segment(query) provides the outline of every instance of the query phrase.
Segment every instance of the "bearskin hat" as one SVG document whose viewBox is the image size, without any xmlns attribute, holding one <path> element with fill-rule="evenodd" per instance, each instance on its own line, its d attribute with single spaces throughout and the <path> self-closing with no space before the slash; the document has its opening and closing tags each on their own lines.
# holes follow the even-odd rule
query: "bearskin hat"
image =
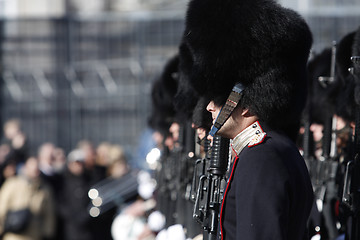
<svg viewBox="0 0 360 240">
<path fill-rule="evenodd" d="M 163 134 L 167 136 L 170 126 L 174 120 L 176 113 L 173 103 L 174 97 L 177 91 L 178 83 L 178 70 L 179 58 L 177 54 L 167 62 L 159 78 L 154 81 L 151 92 L 152 102 L 152 111 L 148 122 L 149 126 L 155 130 L 159 131 Z"/>
<path fill-rule="evenodd" d="M 169 134 L 169 129 L 172 123 L 175 122 L 183 123 L 186 121 L 192 121 L 197 128 L 202 128 L 209 130 L 212 124 L 211 114 L 206 111 L 206 107 L 210 100 L 208 100 L 203 97 L 199 98 L 197 93 L 187 81 L 180 81 L 178 72 L 179 64 L 179 57 L 177 54 L 167 62 L 160 77 L 154 81 L 151 92 L 152 102 L 152 112 L 148 122 L 149 126 L 165 135 Z"/>
<path fill-rule="evenodd" d="M 331 69 L 332 49 L 330 48 L 325 48 L 322 52 L 318 54 L 314 54 L 313 58 L 309 61 L 308 66 L 309 89 L 308 100 L 305 113 L 309 114 L 310 121 L 316 123 L 320 124 L 324 124 L 327 118 L 333 114 L 335 102 L 334 102 L 332 97 L 333 87 L 333 82 L 326 86 L 322 85 L 319 80 L 320 76 L 326 77 L 330 76 Z"/>
<path fill-rule="evenodd" d="M 197 102 L 196 106 L 194 108 L 192 117 L 192 121 L 194 124 L 196 128 L 202 128 L 206 130 L 206 131 L 210 131 L 212 124 L 212 117 L 211 113 L 206 110 L 206 108 L 210 100 L 209 100 L 204 97 L 200 97 Z"/>
<path fill-rule="evenodd" d="M 352 50 L 352 46 L 354 41 L 355 31 L 345 35 L 339 42 L 337 45 L 336 61 L 337 75 L 338 80 L 345 84 L 345 80 L 350 74 L 349 69 L 352 65 L 351 60 Z"/>
<path fill-rule="evenodd" d="M 173 101 L 175 109 L 177 112 L 177 119 L 182 122 L 188 120 L 190 120 L 193 114 L 193 111 L 199 99 L 199 95 L 189 83 L 186 79 L 184 79 L 185 74 L 179 74 L 179 80 L 177 92 L 175 96 Z"/>
<path fill-rule="evenodd" d="M 355 117 L 354 112 L 355 107 L 354 96 L 355 83 L 353 75 L 349 71 L 353 64 L 352 64 L 351 60 L 353 44 L 356 31 L 349 33 L 342 38 L 337 45 L 336 65 L 337 69 L 337 74 L 336 79 L 341 85 L 339 88 L 339 93 L 336 99 L 336 114 L 349 121 L 353 121 Z"/>
<path fill-rule="evenodd" d="M 179 50 L 180 54 L 180 75 L 190 83 L 200 96 L 205 96 L 220 105 L 224 104 L 235 83 L 240 82 L 246 87 L 240 104 L 274 127 L 281 124 L 287 119 L 289 123 L 299 119 L 306 100 L 306 66 L 312 41 L 312 36 L 308 26 L 301 16 L 289 9 L 284 8 L 272 0 L 190 0 L 186 16 L 186 24 L 181 46 Z"/>
<path fill-rule="evenodd" d="M 177 92 L 174 99 L 174 105 L 176 110 L 183 113 L 182 115 L 186 118 L 181 120 L 191 120 L 194 124 L 196 128 L 203 128 L 207 130 L 210 130 L 212 123 L 212 118 L 210 113 L 206 109 L 207 104 L 211 101 L 205 97 L 200 97 L 198 93 L 189 80 L 189 76 L 191 73 L 191 67 L 192 65 L 191 56 L 184 51 L 183 50 L 181 55 L 182 61 L 179 61 L 179 83 Z M 180 50 L 186 46 L 183 43 L 180 46 Z"/>
<path fill-rule="evenodd" d="M 354 76 L 356 84 L 355 91 L 355 101 L 357 105 L 360 105 L 360 64 L 359 62 L 355 64 L 354 65 Z M 352 56 L 356 56 L 359 57 L 360 55 L 360 27 L 359 27 L 354 37 L 354 41 L 352 49 Z"/>
</svg>

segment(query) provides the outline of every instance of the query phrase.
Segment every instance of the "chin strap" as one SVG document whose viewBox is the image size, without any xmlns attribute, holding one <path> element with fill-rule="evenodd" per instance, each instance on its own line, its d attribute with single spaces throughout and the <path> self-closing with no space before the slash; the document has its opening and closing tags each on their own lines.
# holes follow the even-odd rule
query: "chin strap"
<svg viewBox="0 0 360 240">
<path fill-rule="evenodd" d="M 233 88 L 223 107 L 221 109 L 217 117 L 215 122 L 210 131 L 209 134 L 210 135 L 214 137 L 215 135 L 218 131 L 223 125 L 230 116 L 233 111 L 238 104 L 241 97 L 241 93 L 244 89 L 245 88 L 241 83 L 237 83 Z"/>
</svg>

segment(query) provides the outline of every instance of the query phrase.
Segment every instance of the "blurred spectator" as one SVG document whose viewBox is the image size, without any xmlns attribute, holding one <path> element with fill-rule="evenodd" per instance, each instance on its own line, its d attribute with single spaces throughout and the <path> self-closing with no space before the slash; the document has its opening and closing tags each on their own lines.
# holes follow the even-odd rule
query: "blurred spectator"
<svg viewBox="0 0 360 240">
<path fill-rule="evenodd" d="M 62 148 L 56 147 L 54 150 L 54 160 L 53 167 L 55 171 L 55 172 L 59 173 L 63 173 L 64 170 L 66 165 L 66 157 L 65 152 Z"/>
<path fill-rule="evenodd" d="M 83 150 L 79 149 L 75 149 L 69 153 L 65 170 L 64 171 L 64 184 L 62 190 L 60 205 L 60 211 L 64 224 L 64 230 L 65 240 L 91 240 L 93 239 L 90 222 L 92 221 L 88 211 L 88 206 L 90 202 L 88 195 L 88 191 L 90 187 L 90 179 L 85 168 L 85 154 Z"/>
<path fill-rule="evenodd" d="M 13 176 L 16 174 L 16 166 L 15 162 L 11 162 L 9 158 L 8 159 L 8 155 L 10 151 L 10 147 L 6 144 L 2 144 L 1 146 L 0 144 L 0 188 L 6 179 L 7 178 Z"/>
<path fill-rule="evenodd" d="M 39 164 L 37 159 L 34 157 L 27 158 L 27 160 L 19 176 L 12 177 L 7 179 L 1 189 L 0 194 L 0 233 L 4 234 L 3 236 L 3 240 L 18 240 L 26 239 L 37 240 L 52 239 L 54 235 L 55 217 L 54 213 L 53 198 L 51 190 L 40 178 Z M 25 230 L 20 233 L 4 232 L 4 223 L 6 216 L 9 211 L 21 210 L 26 208 L 30 209 L 31 217 Z"/>
<path fill-rule="evenodd" d="M 100 166 L 106 167 L 108 166 L 110 161 L 109 158 L 109 154 L 112 144 L 108 142 L 103 142 L 99 144 L 96 149 L 96 164 Z"/>
<path fill-rule="evenodd" d="M 23 164 L 25 160 L 28 156 L 27 141 L 25 134 L 21 130 L 21 122 L 17 119 L 12 119 L 5 122 L 3 127 L 4 137 L 0 146 L 0 186 L 2 185 L 6 178 L 16 175 L 18 168 Z"/>
<path fill-rule="evenodd" d="M 63 222 L 60 216 L 60 209 L 59 207 L 61 199 L 61 195 L 60 197 L 63 181 L 63 176 L 62 171 L 64 167 L 66 161 L 62 155 L 64 154 L 62 150 L 55 147 L 55 145 L 49 142 L 46 142 L 39 147 L 38 152 L 38 156 L 40 167 L 41 176 L 44 181 L 50 185 L 54 194 L 55 199 L 56 221 L 57 219 L 56 232 L 56 239 L 61 240 L 63 239 Z"/>
<path fill-rule="evenodd" d="M 10 148 L 10 151 L 7 158 L 11 158 L 15 163 L 16 164 L 22 163 L 27 159 L 28 155 L 27 139 L 25 134 L 22 132 L 21 128 L 21 124 L 20 120 L 16 119 L 11 119 L 6 122 L 5 123 L 3 128 L 4 134 L 3 144 L 7 144 Z"/>
<path fill-rule="evenodd" d="M 5 180 L 16 175 L 16 167 L 15 163 L 9 162 L 11 163 L 4 164 L 3 168 L 2 169 L 2 177 L 0 186 L 2 185 Z"/>
<path fill-rule="evenodd" d="M 91 186 L 105 179 L 106 177 L 107 166 L 106 159 L 106 154 L 100 150 L 100 157 L 104 159 L 99 159 L 99 156 L 97 156 L 97 152 L 92 142 L 85 140 L 81 140 L 77 145 L 80 150 L 84 153 L 84 161 L 85 173 L 88 178 L 89 187 L 87 188 L 87 192 Z M 111 237 L 109 233 L 109 217 L 112 217 L 112 212 L 107 212 L 109 213 L 103 214 L 97 218 L 90 218 L 88 225 L 90 226 L 92 239 L 97 240 L 111 240 Z M 86 209 L 88 217 L 91 216 Z"/>
<path fill-rule="evenodd" d="M 101 186 L 106 188 L 106 184 L 112 184 L 118 179 L 122 178 L 129 170 L 123 148 L 119 145 L 113 145 L 109 143 L 101 143 L 97 149 L 98 155 L 102 160 L 102 166 L 107 168 L 107 179 L 100 182 L 99 184 L 103 183 L 105 184 Z M 111 231 L 111 225 L 115 216 L 118 211 L 118 204 L 122 203 L 117 203 L 118 193 L 115 189 L 111 189 L 112 193 L 109 198 L 111 202 L 109 207 L 104 211 L 102 211 L 100 215 L 92 220 L 92 224 L 93 236 L 98 240 L 112 240 Z M 103 199 L 103 203 L 107 201 L 109 199 Z"/>
<path fill-rule="evenodd" d="M 96 150 L 92 142 L 86 140 L 82 140 L 77 144 L 78 148 L 83 152 L 84 156 L 84 169 L 86 177 L 87 176 L 89 185 L 86 192 L 86 198 L 89 200 L 87 193 L 91 186 L 105 179 L 106 175 L 107 167 L 105 163 L 106 159 L 99 160 L 97 154 Z M 110 240 L 108 232 L 108 217 L 112 213 L 108 213 L 98 218 L 90 218 L 88 224 L 91 230 L 91 239 L 98 240 Z M 86 210 L 87 217 L 91 216 L 86 208 Z M 101 157 L 105 157 L 102 154 Z"/>
<path fill-rule="evenodd" d="M 85 168 L 88 173 L 90 177 L 91 184 L 94 184 L 102 180 L 106 177 L 106 167 L 104 166 L 99 165 L 96 160 L 97 156 L 96 155 L 96 151 L 93 145 L 90 141 L 86 140 L 83 140 L 78 143 L 78 148 L 82 150 L 84 152 L 85 156 L 84 160 Z"/>
<path fill-rule="evenodd" d="M 38 150 L 38 155 L 40 171 L 44 174 L 50 176 L 54 174 L 53 164 L 54 156 L 53 154 L 55 147 L 52 143 L 48 142 L 41 145 Z"/>
<path fill-rule="evenodd" d="M 108 157 L 109 161 L 108 172 L 107 170 L 107 175 L 113 178 L 119 178 L 126 174 L 129 170 L 129 166 L 126 157 L 124 149 L 119 145 L 112 145 L 109 149 Z"/>
<path fill-rule="evenodd" d="M 38 152 L 38 156 L 40 167 L 41 174 L 44 179 L 52 186 L 55 192 L 59 191 L 61 188 L 62 181 L 61 174 L 61 166 L 59 167 L 55 161 L 55 153 L 56 147 L 51 143 L 44 143 L 39 147 Z"/>
</svg>

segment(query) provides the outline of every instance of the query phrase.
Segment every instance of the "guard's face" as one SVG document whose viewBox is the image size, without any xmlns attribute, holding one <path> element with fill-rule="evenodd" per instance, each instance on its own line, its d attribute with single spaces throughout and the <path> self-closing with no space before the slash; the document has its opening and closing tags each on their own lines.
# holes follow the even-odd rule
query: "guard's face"
<svg viewBox="0 0 360 240">
<path fill-rule="evenodd" d="M 228 138 L 232 138 L 232 137 L 234 130 L 234 122 L 232 117 L 231 115 L 224 124 L 218 131 L 216 134 L 217 135 Z M 219 113 L 222 107 L 214 103 L 214 101 L 210 101 L 210 103 L 208 104 L 206 109 L 212 114 L 212 122 L 214 126 L 214 124 Z"/>
<path fill-rule="evenodd" d="M 221 109 L 221 107 L 216 105 L 214 102 L 215 101 L 210 101 L 206 108 L 208 112 L 210 112 L 212 116 L 212 122 L 213 126 L 219 113 Z"/>
<path fill-rule="evenodd" d="M 239 108 L 235 108 L 231 115 L 230 116 L 216 134 L 217 135 L 227 138 L 232 139 L 239 133 L 244 129 L 249 126 L 249 123 L 253 123 L 258 118 L 254 117 L 249 117 L 250 120 L 245 121 L 243 115 L 244 113 L 244 115 L 248 113 L 248 109 Z M 212 114 L 212 118 L 213 126 L 219 113 L 222 107 L 214 103 L 214 101 L 211 101 L 207 106 L 207 111 L 208 111 Z"/>
</svg>

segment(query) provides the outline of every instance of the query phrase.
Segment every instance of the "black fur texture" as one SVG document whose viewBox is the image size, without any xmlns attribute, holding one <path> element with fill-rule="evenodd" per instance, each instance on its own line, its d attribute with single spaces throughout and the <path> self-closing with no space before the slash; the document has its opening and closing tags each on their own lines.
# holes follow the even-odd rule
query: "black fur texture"
<svg viewBox="0 0 360 240">
<path fill-rule="evenodd" d="M 272 0 L 192 0 L 189 4 L 186 19 L 186 26 L 183 38 L 183 43 L 180 49 L 180 71 L 191 84 L 200 96 L 205 96 L 220 105 L 224 103 L 235 83 L 240 82 L 246 87 L 243 93 L 241 105 L 248 108 L 262 120 L 266 122 L 272 127 L 285 129 L 284 123 L 291 125 L 299 121 L 306 99 L 306 65 L 312 41 L 312 36 L 307 24 L 296 12 L 282 7 Z"/>
<path fill-rule="evenodd" d="M 350 74 L 349 69 L 352 65 L 350 58 L 352 53 L 352 47 L 354 40 L 355 32 L 351 32 L 346 35 L 341 39 L 337 45 L 336 60 L 337 76 L 338 80 L 343 82 L 345 85 L 346 79 L 347 78 L 352 74 Z"/>
<path fill-rule="evenodd" d="M 336 77 L 337 81 L 342 84 L 338 87 L 339 92 L 336 101 L 336 114 L 345 119 L 349 121 L 353 121 L 355 117 L 354 108 L 355 110 L 354 93 L 355 85 L 354 76 L 348 71 L 353 65 L 351 61 L 352 52 L 352 48 L 354 41 L 355 31 L 350 33 L 349 33 L 342 38 L 337 45 L 336 66 L 337 73 Z"/>
<path fill-rule="evenodd" d="M 319 81 L 319 76 L 325 77 L 329 77 L 331 70 L 331 64 L 332 52 L 331 48 L 326 48 L 320 54 L 315 54 L 308 64 L 309 89 L 308 100 L 305 112 L 310 115 L 309 118 L 312 122 L 320 124 L 324 124 L 326 120 L 329 115 L 334 113 L 334 107 L 335 103 L 331 97 L 331 93 L 333 88 L 333 82 L 326 87 L 322 86 Z"/>
<path fill-rule="evenodd" d="M 153 84 L 151 93 L 152 101 L 152 111 L 148 123 L 151 128 L 160 132 L 165 135 L 168 135 L 170 125 L 172 124 L 174 120 L 176 115 L 176 111 L 173 104 L 173 100 L 178 88 L 178 72 L 179 58 L 177 54 L 167 62 L 161 75 Z"/>
<path fill-rule="evenodd" d="M 206 108 L 210 100 L 209 100 L 204 97 L 200 97 L 194 109 L 192 117 L 192 121 L 194 124 L 196 128 L 202 128 L 206 130 L 206 131 L 210 131 L 212 124 L 212 117 L 211 113 L 206 110 Z"/>
<path fill-rule="evenodd" d="M 356 104 L 359 105 L 360 105 L 360 63 L 356 63 L 358 64 L 354 64 L 354 69 L 355 87 L 355 91 L 354 95 Z M 352 48 L 352 56 L 360 56 L 360 27 L 359 27 L 354 37 L 354 42 Z"/>
</svg>

